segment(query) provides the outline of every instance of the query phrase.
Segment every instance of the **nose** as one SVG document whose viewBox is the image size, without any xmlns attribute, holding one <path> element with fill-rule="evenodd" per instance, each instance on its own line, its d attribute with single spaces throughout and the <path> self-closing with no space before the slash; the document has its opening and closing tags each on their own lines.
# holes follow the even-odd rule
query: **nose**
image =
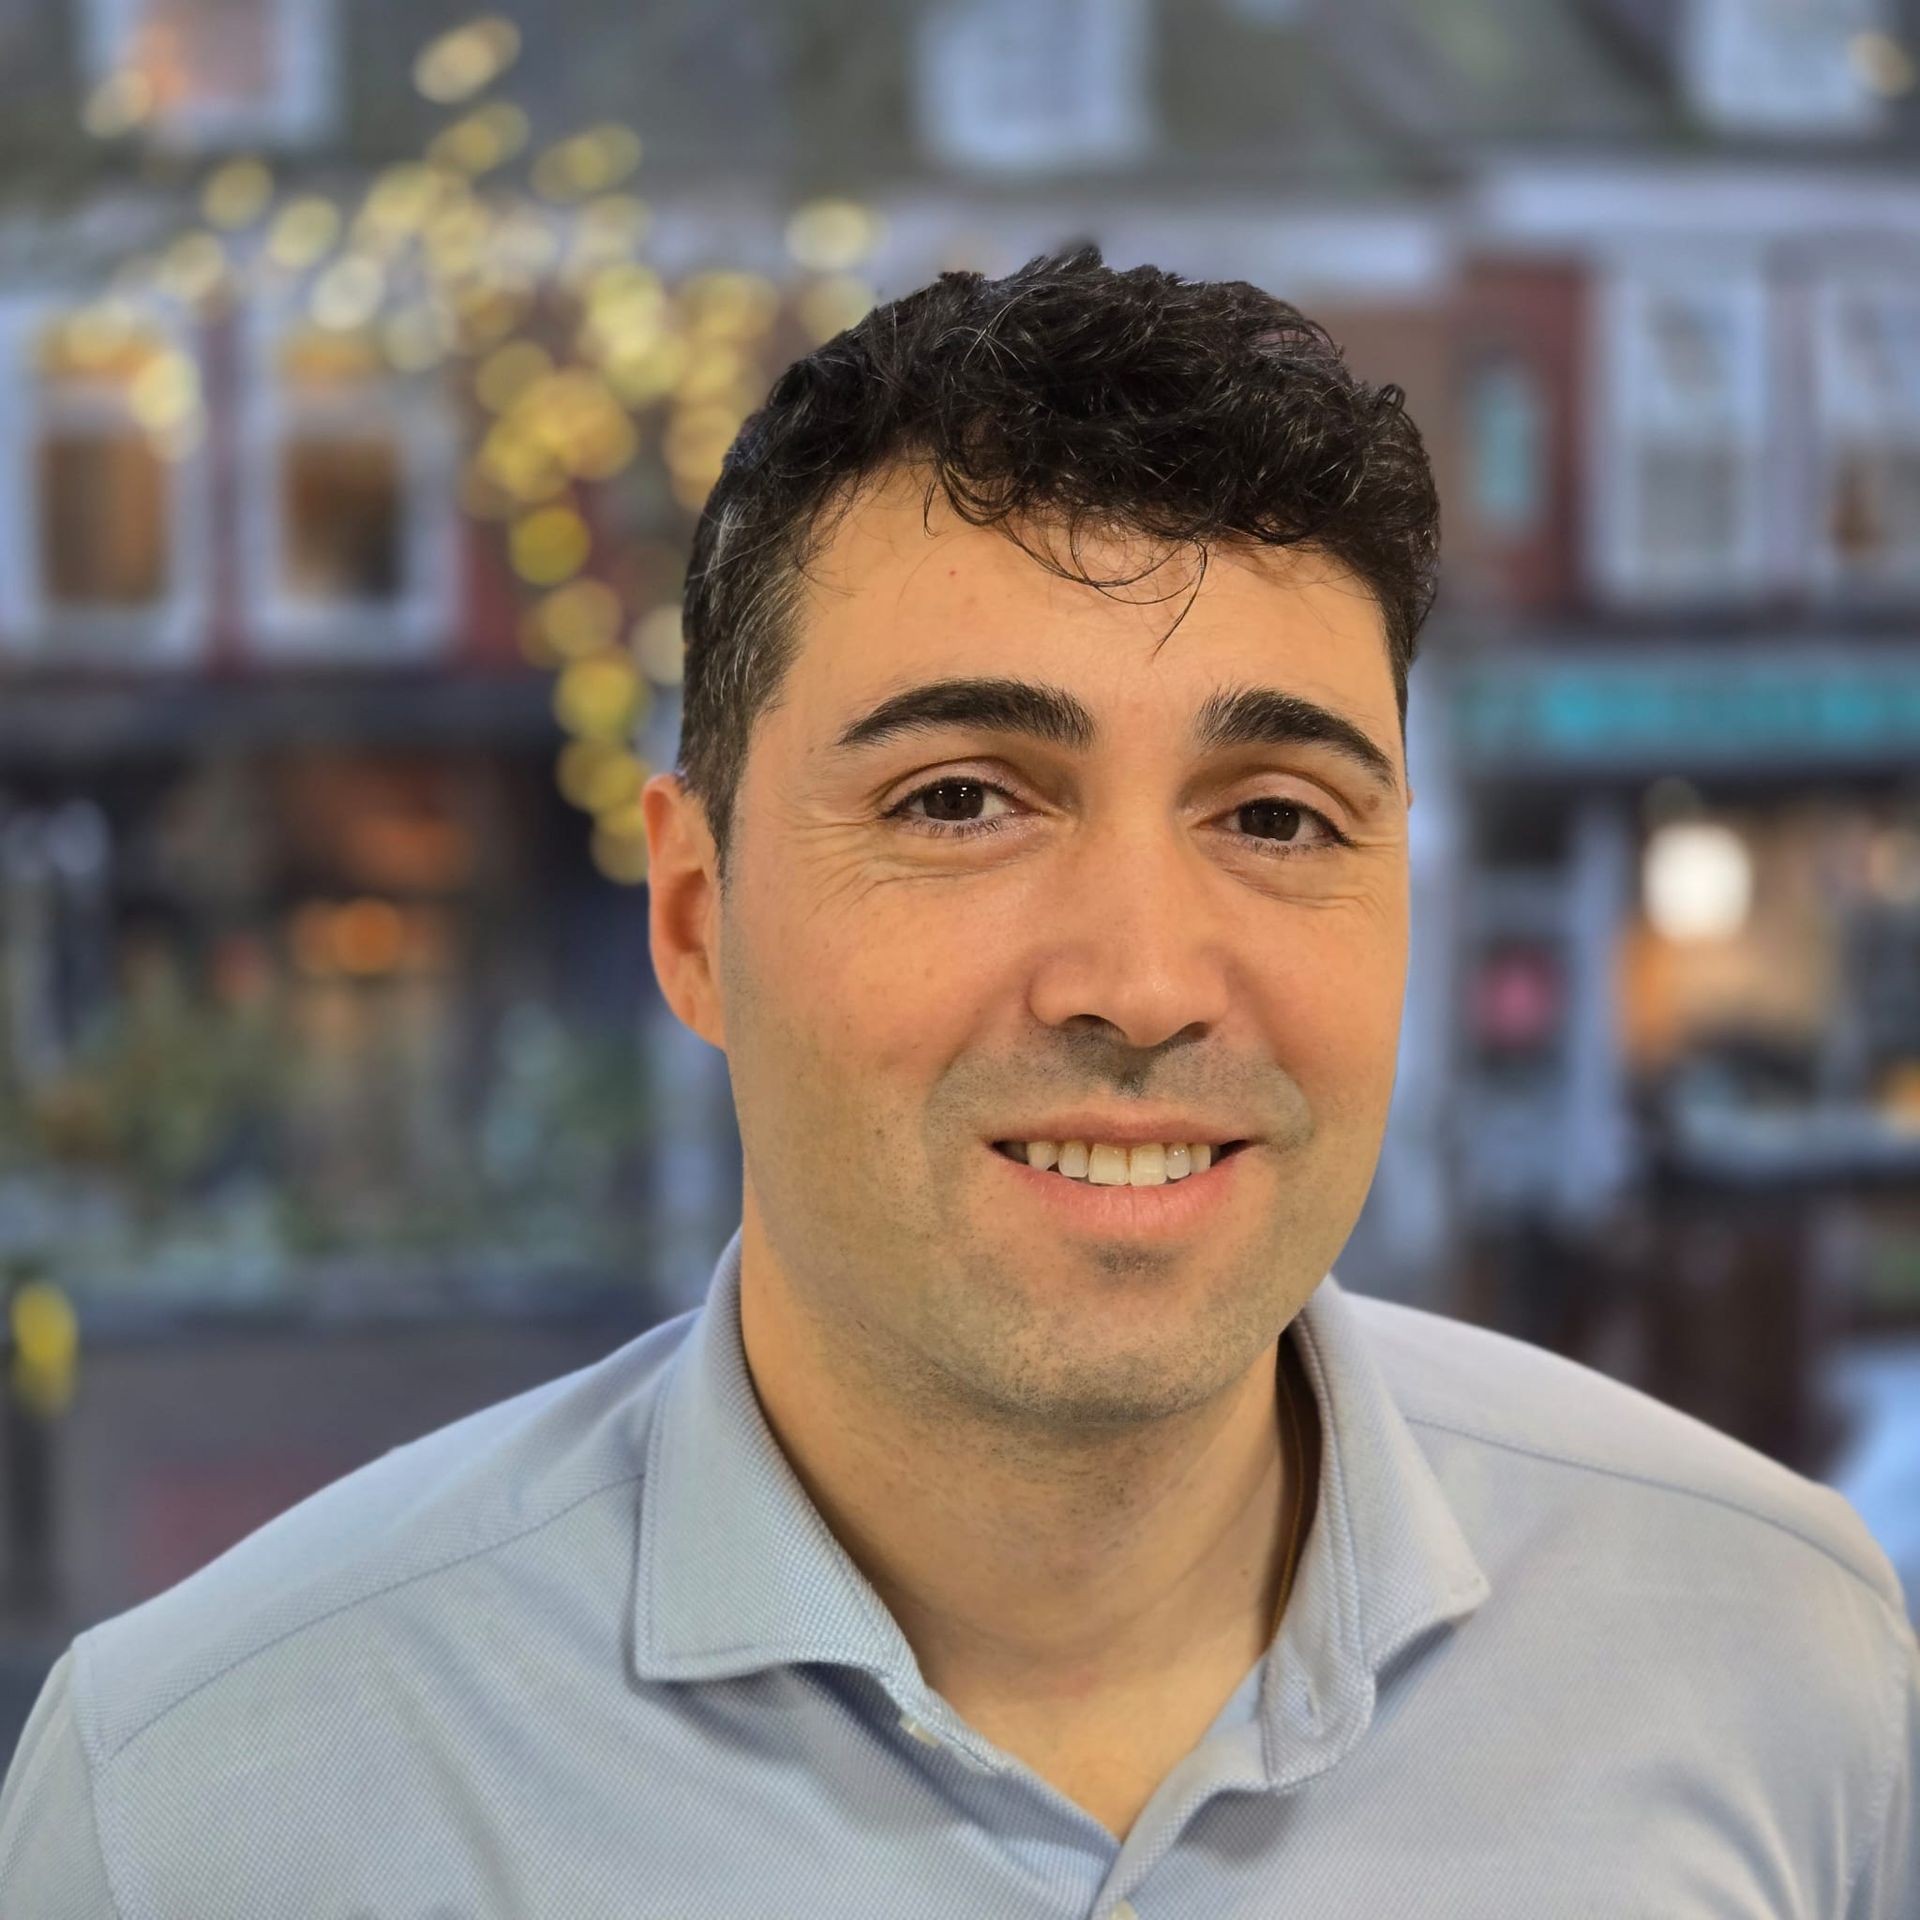
<svg viewBox="0 0 1920 1920">
<path fill-rule="evenodd" d="M 1228 1009 L 1229 967 L 1208 863 L 1175 822 L 1138 815 L 1084 827 L 1050 875 L 1039 907 L 1029 1001 L 1036 1018 L 1057 1027 L 1096 1018 L 1134 1047 L 1153 1047 L 1192 1028 L 1197 1036 L 1218 1026 Z"/>
</svg>

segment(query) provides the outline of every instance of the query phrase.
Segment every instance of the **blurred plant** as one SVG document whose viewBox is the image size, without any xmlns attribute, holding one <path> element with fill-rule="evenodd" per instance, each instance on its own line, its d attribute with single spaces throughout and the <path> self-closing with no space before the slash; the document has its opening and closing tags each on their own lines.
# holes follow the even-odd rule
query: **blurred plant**
<svg viewBox="0 0 1920 1920">
<path fill-rule="evenodd" d="M 191 992 L 174 957 L 160 947 L 138 947 L 132 954 L 122 990 L 79 1037 L 63 1069 L 0 1100 L 0 1140 L 56 1166 L 87 1166 L 117 1175 L 143 1214 L 151 1218 L 260 1151 L 263 1129 L 276 1106 L 286 1071 L 270 1009 L 265 1003 L 219 1006 Z"/>
<path fill-rule="evenodd" d="M 457 1265 L 527 1259 L 530 1285 L 551 1262 L 630 1268 L 635 1222 L 645 1208 L 646 1149 L 653 1123 L 638 1034 L 575 1031 L 538 1004 L 516 1006 L 503 1021 L 470 1126 L 427 1163 L 403 1154 L 349 1171 L 291 1151 L 289 1120 L 318 1061 L 302 1053 L 280 991 L 259 984 L 243 998 L 197 993 L 172 954 L 139 947 L 119 998 L 84 1032 L 60 1071 L 30 1087 L 0 1075 L 0 1188 L 11 1171 L 35 1194 L 33 1241 L 52 1265 L 84 1286 L 107 1279 L 124 1255 L 146 1277 L 177 1267 L 192 1291 L 274 1292 L 298 1283 L 301 1264 L 314 1259 L 419 1256 Z"/>
</svg>

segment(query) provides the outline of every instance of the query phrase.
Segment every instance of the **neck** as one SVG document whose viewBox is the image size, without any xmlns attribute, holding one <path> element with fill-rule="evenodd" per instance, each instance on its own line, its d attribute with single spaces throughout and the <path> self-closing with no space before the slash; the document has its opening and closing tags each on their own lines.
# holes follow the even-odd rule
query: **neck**
<svg viewBox="0 0 1920 1920">
<path fill-rule="evenodd" d="M 1317 1423 L 1312 1395 L 1291 1361 L 1295 1418 L 1309 1457 L 1295 1461 L 1276 1395 L 1279 1341 L 1233 1386 L 1205 1405 L 1134 1431 L 1041 1439 L 928 1413 L 868 1374 L 844 1340 L 827 1341 L 798 1310 L 762 1247 L 742 1246 L 741 1307 L 744 1349 L 764 1416 L 816 1508 L 896 1619 L 929 1685 L 962 1710 L 1021 1701 L 1038 1713 L 1099 1709 L 1245 1672 L 1271 1643 L 1289 1538 L 1305 1539 L 1317 1466 Z"/>
</svg>

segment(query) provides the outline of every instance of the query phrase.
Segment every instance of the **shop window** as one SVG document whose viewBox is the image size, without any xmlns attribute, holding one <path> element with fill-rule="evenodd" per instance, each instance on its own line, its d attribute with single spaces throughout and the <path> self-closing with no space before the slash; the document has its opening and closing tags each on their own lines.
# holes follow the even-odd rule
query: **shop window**
<svg viewBox="0 0 1920 1920">
<path fill-rule="evenodd" d="M 941 161 L 970 170 L 1014 172 L 1121 163 L 1139 156 L 1149 144 L 1148 86 L 1151 20 L 1145 0 L 942 0 L 921 16 L 915 55 L 920 121 L 926 145 Z"/>
<path fill-rule="evenodd" d="M 430 380 L 393 371 L 371 334 L 262 323 L 256 331 L 243 456 L 256 474 L 245 507 L 255 522 L 243 544 L 256 635 L 263 650 L 280 656 L 416 658 L 444 643 L 451 629 L 457 533 L 452 429 L 445 402 Z"/>
<path fill-rule="evenodd" d="M 401 588 L 401 522 L 403 510 L 399 451 L 392 437 L 289 436 L 283 451 L 283 515 L 286 529 L 288 590 L 303 599 L 391 604 Z"/>
<path fill-rule="evenodd" d="M 1782 135 L 1840 135 L 1870 132 L 1879 125 L 1885 97 L 1891 91 L 1898 52 L 1887 37 L 1891 0 L 1690 0 L 1682 14 L 1681 63 L 1683 79 L 1695 110 L 1709 123 L 1727 131 Z"/>
<path fill-rule="evenodd" d="M 1481 532 L 1497 542 L 1527 539 L 1537 531 L 1548 506 L 1546 403 L 1536 374 L 1524 360 L 1505 352 L 1482 356 L 1468 373 L 1469 464 L 1474 518 Z"/>
<path fill-rule="evenodd" d="M 312 143 L 327 131 L 332 119 L 333 0 L 88 0 L 86 42 L 90 97 L 86 117 L 100 131 L 144 130 L 159 144 L 199 148 L 251 141 Z"/>
<path fill-rule="evenodd" d="M 114 606 L 148 609 L 164 601 L 167 585 L 166 480 L 162 459 L 144 432 L 105 422 L 91 431 L 75 425 L 46 432 L 39 442 L 40 571 L 45 597 L 54 608 Z"/>
<path fill-rule="evenodd" d="M 198 362 L 182 337 L 132 307 L 99 307 L 70 312 L 21 302 L 0 313 L 0 416 L 4 416 L 6 456 L 0 459 L 0 630 L 10 651 L 76 660 L 146 660 L 191 654 L 204 636 L 204 431 Z"/>
<path fill-rule="evenodd" d="M 1820 585 L 1833 593 L 1920 588 L 1920 287 L 1907 286 L 1828 286 L 1816 302 L 1816 393 L 1820 426 L 1822 507 L 1815 560 Z"/>
<path fill-rule="evenodd" d="M 1624 599 L 1691 600 L 1739 597 L 1763 583 L 1762 458 L 1769 427 L 1765 373 L 1766 307 L 1761 285 L 1730 279 L 1714 282 L 1623 281 L 1611 287 L 1601 431 L 1594 438 L 1601 465 L 1596 492 L 1598 573 L 1610 592 Z"/>
</svg>

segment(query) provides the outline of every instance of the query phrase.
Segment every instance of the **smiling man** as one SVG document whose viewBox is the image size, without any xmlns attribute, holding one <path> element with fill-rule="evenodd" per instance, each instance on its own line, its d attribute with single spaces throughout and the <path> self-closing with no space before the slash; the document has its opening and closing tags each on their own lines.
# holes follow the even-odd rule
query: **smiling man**
<svg viewBox="0 0 1920 1920">
<path fill-rule="evenodd" d="M 992 282 L 957 273 L 872 315 L 787 371 L 739 438 L 695 536 L 681 768 L 648 786 L 653 963 L 673 1012 L 727 1055 L 745 1153 L 742 1217 L 700 1307 L 576 1374 L 400 1449 L 307 1502 L 159 1600 L 82 1635 L 53 1671 L 0 1800 L 0 1910 L 10 1920 L 339 1915 L 738 1920 L 767 1913 L 1200 1920 L 1232 1915 L 1735 1916 L 1883 1920 L 1920 1913 L 1915 1808 L 1920 1659 L 1888 1561 L 1841 1498 L 1641 1394 L 1517 1341 L 1346 1290 L 1332 1273 L 1373 1177 L 1390 1101 L 1408 955 L 1407 674 L 1433 585 L 1437 515 L 1425 455 L 1395 391 L 1358 383 L 1319 328 L 1252 287 L 1109 269 L 1087 248 Z"/>
</svg>

